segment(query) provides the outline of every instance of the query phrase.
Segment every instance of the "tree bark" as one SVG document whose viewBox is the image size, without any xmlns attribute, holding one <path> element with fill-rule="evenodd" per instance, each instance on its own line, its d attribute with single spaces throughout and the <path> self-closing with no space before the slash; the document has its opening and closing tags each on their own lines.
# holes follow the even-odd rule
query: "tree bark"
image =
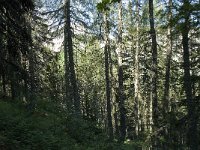
<svg viewBox="0 0 200 150">
<path fill-rule="evenodd" d="M 6 85 L 6 80 L 5 71 L 3 71 L 2 74 L 2 85 L 3 95 L 6 96 L 7 96 Z"/>
<path fill-rule="evenodd" d="M 164 91 L 163 106 L 163 110 L 165 115 L 169 110 L 169 106 L 170 96 L 169 98 L 170 90 L 169 92 L 170 88 L 170 71 L 171 65 L 172 49 L 172 36 L 171 25 L 169 25 L 168 30 L 168 45 L 166 62 L 165 80 L 164 87 L 165 88 Z M 170 21 L 172 17 L 172 0 L 169 0 L 169 9 L 168 20 L 170 23 Z"/>
<path fill-rule="evenodd" d="M 28 97 L 30 102 L 29 103 L 28 107 L 31 112 L 33 112 L 35 110 L 37 98 L 36 99 L 37 93 L 37 84 L 36 86 L 37 80 L 36 82 L 37 75 L 35 73 L 36 56 L 36 55 L 33 48 L 33 44 L 32 37 L 30 41 L 26 41 L 27 43 L 26 42 L 27 46 L 26 48 L 28 51 L 28 59 L 29 63 L 28 68 L 29 72 L 28 81 L 29 86 L 28 93 Z M 31 18 L 29 15 L 30 19 L 29 17 L 27 24 L 27 29 L 30 36 L 32 35 L 31 24 Z"/>
<path fill-rule="evenodd" d="M 108 16 L 107 12 L 105 12 L 104 17 L 104 33 L 105 31 L 104 35 L 105 45 L 104 49 L 105 65 L 105 72 L 106 88 L 106 94 L 107 110 L 107 115 L 108 131 L 109 139 L 112 140 L 113 140 L 113 127 L 112 123 L 111 106 L 111 90 L 110 83 L 109 68 L 110 70 L 109 63 L 109 36 L 108 38 L 109 34 L 108 21 L 107 15 Z"/>
<path fill-rule="evenodd" d="M 69 59 L 68 52 L 67 33 L 68 35 L 67 30 L 67 7 L 66 9 L 67 5 L 67 2 L 65 2 L 64 13 L 65 20 L 64 31 L 64 55 L 65 71 L 65 101 L 67 106 L 67 110 L 70 115 L 73 111 L 73 98 L 70 88 L 70 81 L 69 77 L 70 79 L 69 72 L 70 74 L 69 67 Z"/>
<path fill-rule="evenodd" d="M 17 83 L 18 79 L 16 77 L 16 72 L 13 66 L 10 65 L 8 66 L 9 70 L 9 78 L 10 82 L 11 96 L 12 100 L 16 100 L 18 96 L 18 92 L 16 91 L 18 91 L 17 87 L 18 87 Z M 16 64 L 16 60 L 17 61 L 15 58 L 17 53 L 17 50 L 14 42 L 15 38 L 14 40 L 13 38 L 9 36 L 7 40 L 7 44 L 8 56 L 9 62 L 13 62 L 11 63 Z"/>
<path fill-rule="evenodd" d="M 136 0 L 136 33 L 137 31 L 136 36 L 137 39 L 136 42 L 135 59 L 135 64 L 134 81 L 135 86 L 134 90 L 135 108 L 134 106 L 135 110 L 136 120 L 135 119 L 136 125 L 136 136 L 138 136 L 138 133 L 140 129 L 140 108 L 139 91 L 139 17 L 140 19 L 139 14 L 139 0 Z"/>
<path fill-rule="evenodd" d="M 164 89 L 163 104 L 162 109 L 163 107 L 163 115 L 164 121 L 167 121 L 167 112 L 168 114 L 170 107 L 169 109 L 170 103 L 170 73 L 171 65 L 172 49 L 172 44 L 173 46 L 172 39 L 172 30 L 171 25 L 170 21 L 171 23 L 172 13 L 172 0 L 169 0 L 168 5 L 169 9 L 168 18 L 169 25 L 170 24 L 168 28 L 167 39 L 168 41 L 167 48 L 168 46 L 167 51 L 166 63 L 165 78 Z M 169 128 L 166 128 L 164 132 L 164 136 L 166 140 L 167 141 L 164 145 L 163 149 L 167 149 L 168 147 L 167 143 L 168 143 L 169 137 Z"/>
<path fill-rule="evenodd" d="M 0 54 L 2 57 L 0 57 L 0 71 L 2 83 L 2 90 L 3 96 L 6 96 L 7 95 L 6 86 L 6 78 L 5 69 L 6 71 L 5 67 L 6 67 L 4 62 L 2 58 L 3 57 L 5 58 L 6 56 L 5 51 L 5 47 L 4 49 L 5 45 L 4 47 L 3 37 L 4 36 L 0 35 Z"/>
<path fill-rule="evenodd" d="M 120 119 L 120 140 L 123 141 L 125 140 L 126 132 L 126 120 L 125 115 L 124 98 L 124 93 L 123 78 L 123 74 L 122 57 L 122 0 L 119 2 L 118 17 L 118 85 L 119 83 L 118 88 L 118 93 L 119 103 Z"/>
<path fill-rule="evenodd" d="M 67 53 L 68 55 L 69 64 L 68 65 L 66 60 L 65 59 L 66 67 L 69 65 L 69 73 L 70 81 L 72 89 L 73 102 L 74 106 L 74 110 L 75 114 L 80 115 L 81 112 L 80 107 L 80 98 L 78 90 L 76 75 L 75 71 L 74 62 L 73 46 L 72 37 L 71 25 L 70 8 L 70 0 L 66 0 L 65 3 L 65 14 L 66 12 L 65 21 L 65 28 L 64 39 L 65 39 L 64 43 L 68 45 L 65 46 L 65 58 L 67 58 Z M 68 68 L 66 68 L 66 72 L 64 73 L 68 73 Z M 69 75 L 64 75 L 67 76 Z M 66 81 L 68 80 L 67 78 Z M 67 82 L 66 83 L 67 85 Z M 66 89 L 67 91 L 67 88 Z"/>
<path fill-rule="evenodd" d="M 158 68 L 157 59 L 157 48 L 156 33 L 154 25 L 154 12 L 153 14 L 154 9 L 153 4 L 153 0 L 149 0 L 149 14 L 150 26 L 150 30 L 152 46 L 151 45 L 152 53 L 152 99 L 153 119 L 154 127 L 157 127 L 158 125 L 158 105 L 157 88 L 157 81 L 158 75 L 157 66 Z"/>
<path fill-rule="evenodd" d="M 186 10 L 185 11 L 184 17 L 185 21 L 183 24 L 182 33 L 182 37 L 183 55 L 183 59 L 184 77 L 184 87 L 187 101 L 188 117 L 189 118 L 188 123 L 188 141 L 189 147 L 191 150 L 195 150 L 198 149 L 198 143 L 197 120 L 198 116 L 197 116 L 195 103 L 193 98 L 192 89 L 192 85 L 190 71 L 190 61 L 189 42 L 189 38 L 190 24 L 189 20 L 190 16 L 190 12 Z M 183 7 L 186 8 L 190 5 L 190 4 L 189 0 L 184 0 Z"/>
<path fill-rule="evenodd" d="M 34 68 L 35 64 L 34 59 L 35 61 L 35 54 L 34 54 L 32 46 L 30 46 L 29 49 L 28 56 L 29 54 L 28 58 L 29 57 L 29 82 L 30 89 L 29 90 L 29 101 L 30 99 L 29 107 L 30 111 L 34 111 L 34 110 L 36 106 L 36 88 L 37 90 L 36 84 L 35 77 L 36 79 L 35 74 L 35 70 Z"/>
</svg>

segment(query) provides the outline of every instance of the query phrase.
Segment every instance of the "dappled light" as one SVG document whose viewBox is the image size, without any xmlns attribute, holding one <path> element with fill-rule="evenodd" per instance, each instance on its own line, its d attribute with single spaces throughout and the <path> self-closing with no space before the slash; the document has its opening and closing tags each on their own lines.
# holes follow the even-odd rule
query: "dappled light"
<svg viewBox="0 0 200 150">
<path fill-rule="evenodd" d="M 0 0 L 0 150 L 200 150 L 200 37 L 200 19 L 199 0 L 115 0 Z"/>
</svg>

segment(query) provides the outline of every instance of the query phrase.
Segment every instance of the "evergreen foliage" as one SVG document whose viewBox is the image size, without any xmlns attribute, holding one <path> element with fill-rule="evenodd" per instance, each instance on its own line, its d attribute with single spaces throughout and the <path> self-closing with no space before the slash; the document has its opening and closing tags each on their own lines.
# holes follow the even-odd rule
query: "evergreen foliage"
<svg viewBox="0 0 200 150">
<path fill-rule="evenodd" d="M 199 0 L 170 0 L 166 1 L 140 0 L 57 0 L 0 0 L 0 150 L 27 150 L 31 149 L 70 150 L 124 150 L 129 149 L 198 150 L 200 146 L 200 117 L 200 33 Z"/>
</svg>

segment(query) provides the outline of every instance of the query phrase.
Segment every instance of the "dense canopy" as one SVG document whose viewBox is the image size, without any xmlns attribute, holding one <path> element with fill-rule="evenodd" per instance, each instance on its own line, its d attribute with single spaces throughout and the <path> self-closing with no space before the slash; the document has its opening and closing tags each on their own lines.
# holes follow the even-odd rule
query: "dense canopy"
<svg viewBox="0 0 200 150">
<path fill-rule="evenodd" d="M 153 150 L 196 150 L 200 149 L 200 27 L 200 4 L 198 0 L 88 0 L 0 0 L 0 149 L 5 150 L 48 150 L 126 150 L 130 149 Z"/>
</svg>

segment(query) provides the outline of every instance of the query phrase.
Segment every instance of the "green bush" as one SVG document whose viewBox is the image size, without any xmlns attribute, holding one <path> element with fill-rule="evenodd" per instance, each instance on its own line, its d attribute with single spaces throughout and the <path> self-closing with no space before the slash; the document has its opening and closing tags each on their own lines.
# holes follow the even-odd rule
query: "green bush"
<svg viewBox="0 0 200 150">
<path fill-rule="evenodd" d="M 65 124 L 62 124 L 61 119 L 57 118 L 57 116 L 49 113 L 47 116 L 44 116 L 39 113 L 34 114 L 30 116 L 24 107 L 24 109 L 17 109 L 20 107 L 4 102 L 0 102 L 0 112 L 1 110 L 0 117 L 0 146 L 2 149 L 15 150 L 23 150 L 27 149 L 28 150 L 32 149 L 33 150 L 46 150 L 48 149 L 53 150 L 64 149 L 68 148 L 69 149 L 73 149 L 75 142 L 76 141 L 71 138 L 70 138 L 64 129 Z"/>
<path fill-rule="evenodd" d="M 117 143 L 118 142 L 110 142 L 107 137 L 105 133 L 103 133 L 102 129 L 96 127 L 96 125 L 94 122 L 75 117 L 75 116 L 67 116 L 66 112 L 58 105 L 47 102 L 38 102 L 37 108 L 33 114 L 31 114 L 27 111 L 26 107 L 21 104 L 16 104 L 9 102 L 2 102 L 1 100 L 0 105 L 0 149 L 5 150 L 117 150 L 130 149 L 130 145 Z M 131 146 L 133 150 L 134 146 Z"/>
</svg>

